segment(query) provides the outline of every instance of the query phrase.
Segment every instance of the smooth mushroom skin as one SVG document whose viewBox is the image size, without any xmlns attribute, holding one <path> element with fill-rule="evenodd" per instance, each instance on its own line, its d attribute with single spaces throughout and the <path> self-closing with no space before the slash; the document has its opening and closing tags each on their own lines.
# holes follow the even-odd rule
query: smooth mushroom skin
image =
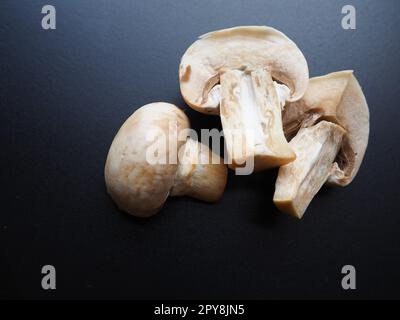
<svg viewBox="0 0 400 320">
<path fill-rule="evenodd" d="M 198 144 L 185 137 L 179 138 L 180 134 L 189 128 L 189 121 L 186 115 L 177 106 L 167 103 L 160 102 L 148 104 L 140 108 L 131 115 L 120 128 L 111 145 L 107 158 L 105 168 L 105 179 L 107 191 L 121 210 L 138 217 L 148 217 L 157 213 L 161 208 L 174 187 L 179 184 L 183 184 L 180 180 L 184 179 L 193 181 L 181 188 L 179 195 L 189 194 L 205 201 L 216 201 L 222 194 L 225 187 L 227 176 L 227 169 L 220 158 L 219 164 L 212 164 L 200 165 L 194 162 L 185 174 L 179 174 L 182 170 L 179 160 L 179 152 L 189 144 L 196 152 Z M 161 163 L 155 163 L 149 160 L 149 150 L 154 147 L 156 140 L 161 142 L 157 148 L 156 155 L 158 159 L 167 159 Z M 203 186 L 200 181 L 204 179 L 209 182 L 209 191 L 201 190 Z M 195 178 L 188 179 L 189 175 Z M 213 175 L 212 180 L 208 175 Z"/>
<path fill-rule="evenodd" d="M 332 73 L 319 77 L 311 78 L 309 84 L 308 88 L 302 99 L 296 102 L 287 104 L 283 112 L 283 126 L 287 139 L 291 139 L 297 132 L 301 128 L 312 126 L 313 124 L 322 119 L 327 120 L 340 125 L 345 129 L 347 133 L 343 140 L 341 148 L 335 163 L 333 164 L 327 184 L 339 186 L 345 186 L 351 183 L 355 177 L 361 165 L 368 144 L 369 134 L 369 111 L 367 103 L 361 87 L 351 70 L 346 70 Z"/>
<path fill-rule="evenodd" d="M 179 164 L 174 183 L 170 193 L 171 196 L 187 195 L 208 202 L 215 202 L 220 199 L 225 189 L 227 181 L 227 168 L 222 159 L 217 154 L 213 152 L 205 145 L 188 137 L 186 144 L 181 149 L 183 155 Z M 211 161 L 215 160 L 215 163 Z"/>
<path fill-rule="evenodd" d="M 276 184 L 273 201 L 280 211 L 301 219 L 311 201 L 323 185 L 329 176 L 332 164 L 340 148 L 345 131 L 342 127 L 333 123 L 325 121 L 321 121 L 315 125 L 307 128 L 302 128 L 290 142 L 297 155 L 296 160 L 284 166 L 280 167 Z"/>
<path fill-rule="evenodd" d="M 365 97 L 357 80 L 352 74 L 344 93 L 340 104 L 338 105 L 336 115 L 337 121 L 348 133 L 345 137 L 340 151 L 331 171 L 330 175 L 327 181 L 328 185 L 346 186 L 352 182 L 358 172 L 364 157 L 368 143 L 369 137 L 369 109 Z"/>
<path fill-rule="evenodd" d="M 182 57 L 179 69 L 180 89 L 185 102 L 191 107 L 197 111 L 209 114 L 219 114 L 219 110 L 218 89 L 221 74 L 228 70 L 254 71 L 260 69 L 265 69 L 269 71 L 274 79 L 289 87 L 290 91 L 289 101 L 295 101 L 301 98 L 306 90 L 308 83 L 308 68 L 307 63 L 302 53 L 295 43 L 282 33 L 274 28 L 263 26 L 241 26 L 208 33 L 202 36 L 188 48 Z"/>
</svg>

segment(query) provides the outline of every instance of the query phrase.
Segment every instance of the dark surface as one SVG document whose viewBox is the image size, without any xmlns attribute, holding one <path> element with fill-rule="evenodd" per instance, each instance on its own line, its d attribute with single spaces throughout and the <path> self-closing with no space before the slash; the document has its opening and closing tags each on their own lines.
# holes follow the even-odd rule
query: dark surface
<svg viewBox="0 0 400 320">
<path fill-rule="evenodd" d="M 41 27 L 43 1 L 2 1 L 0 5 L 1 106 L 0 110 L 1 164 L 0 249 L 0 297 L 5 298 L 400 298 L 400 208 L 399 203 L 400 153 L 399 149 L 400 117 L 399 64 L 400 44 L 398 40 L 400 1 L 350 1 L 357 8 L 357 31 L 346 31 L 341 28 L 341 8 L 348 1 L 99 1 L 49 1 L 57 10 L 57 31 L 44 31 Z M 371 114 L 371 135 L 366 157 L 356 180 L 347 188 L 325 189 L 314 199 L 303 220 L 299 221 L 277 212 L 272 202 L 276 170 L 244 177 L 230 175 L 226 192 L 219 204 L 211 205 L 185 197 L 169 200 L 159 215 L 146 221 L 134 219 L 119 212 L 105 192 L 103 169 L 110 142 L 121 124 L 136 108 L 153 101 L 173 102 L 184 108 L 195 128 L 220 127 L 218 117 L 208 117 L 188 109 L 180 96 L 177 73 L 180 57 L 197 36 L 209 31 L 237 25 L 270 25 L 284 32 L 298 44 L 308 60 L 311 77 L 343 69 L 354 69 L 367 97 Z M 341 290 L 341 267 L 346 264 L 355 265 L 357 272 L 357 291 Z M 57 271 L 57 289 L 52 291 L 41 290 L 41 266 L 53 264 Z"/>
</svg>

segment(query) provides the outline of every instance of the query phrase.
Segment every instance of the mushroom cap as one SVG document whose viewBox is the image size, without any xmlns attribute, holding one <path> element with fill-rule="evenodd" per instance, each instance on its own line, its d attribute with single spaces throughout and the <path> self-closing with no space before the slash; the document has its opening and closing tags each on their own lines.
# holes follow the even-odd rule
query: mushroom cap
<svg viewBox="0 0 400 320">
<path fill-rule="evenodd" d="M 180 87 L 183 98 L 189 106 L 198 111 L 210 114 L 219 114 L 218 108 L 207 108 L 207 100 L 213 98 L 212 88 L 219 83 L 220 74 L 231 68 L 245 71 L 250 71 L 258 69 L 267 69 L 275 80 L 279 81 L 289 87 L 290 91 L 289 101 L 295 101 L 301 98 L 306 90 L 308 83 L 308 68 L 306 60 L 302 53 L 295 43 L 282 33 L 274 28 L 263 26 L 242 26 L 211 32 L 202 36 L 189 47 L 182 57 L 179 71 Z"/>
<path fill-rule="evenodd" d="M 341 149 L 328 179 L 327 183 L 333 185 L 345 186 L 352 182 L 358 171 L 362 162 L 368 144 L 369 134 L 369 111 L 367 103 L 361 87 L 351 70 L 348 70 L 331 73 L 323 76 L 311 78 L 309 83 L 309 87 L 301 100 L 287 105 L 283 113 L 283 123 L 286 136 L 291 136 L 300 128 L 312 125 L 319 119 L 327 120 L 338 124 L 344 128 L 347 133 L 344 138 Z"/>
<path fill-rule="evenodd" d="M 332 185 L 345 186 L 351 183 L 357 174 L 363 160 L 368 143 L 370 126 L 369 121 L 369 109 L 361 87 L 353 74 L 350 74 L 348 83 L 344 92 L 340 103 L 337 107 L 336 112 L 337 123 L 341 125 L 348 133 L 344 138 L 342 146 L 327 182 L 328 184 Z"/>
<path fill-rule="evenodd" d="M 353 71 L 340 71 L 323 76 L 311 78 L 307 89 L 303 97 L 299 100 L 295 102 L 289 103 L 285 106 L 283 113 L 283 122 L 285 133 L 289 135 L 295 134 L 302 127 L 313 125 L 312 121 L 316 121 L 319 117 L 324 116 L 324 119 L 335 120 L 337 107 L 340 103 L 352 72 Z"/>
<path fill-rule="evenodd" d="M 108 154 L 105 167 L 105 179 L 108 192 L 121 210 L 139 217 L 147 217 L 155 214 L 163 205 L 169 194 L 170 190 L 173 185 L 178 164 L 168 162 L 168 164 L 149 164 L 146 158 L 148 148 L 158 140 L 165 141 L 169 136 L 171 122 L 178 133 L 182 130 L 189 128 L 189 121 L 184 112 L 174 105 L 161 102 L 144 105 L 133 113 L 125 122 L 119 130 L 113 141 Z M 169 142 L 159 144 L 158 157 L 164 157 L 168 160 L 171 152 L 176 150 L 169 150 Z M 184 142 L 186 141 L 177 141 L 177 151 Z"/>
</svg>

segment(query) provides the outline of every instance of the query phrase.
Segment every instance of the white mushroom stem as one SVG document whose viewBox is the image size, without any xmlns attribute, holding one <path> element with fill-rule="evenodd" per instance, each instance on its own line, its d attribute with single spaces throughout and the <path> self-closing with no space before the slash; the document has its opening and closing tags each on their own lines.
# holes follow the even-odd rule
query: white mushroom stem
<svg viewBox="0 0 400 320">
<path fill-rule="evenodd" d="M 276 184 L 276 188 L 274 196 L 274 204 L 283 212 L 288 213 L 300 219 L 313 198 L 328 178 L 333 163 L 339 151 L 345 131 L 341 126 L 326 121 L 322 121 L 311 127 L 301 129 L 295 137 L 289 142 L 296 153 L 297 157 L 295 161 L 280 168 Z"/>
<path fill-rule="evenodd" d="M 170 196 L 178 196 L 187 195 L 204 201 L 213 202 L 217 201 L 222 195 L 225 188 L 227 177 L 227 170 L 223 161 L 218 155 L 214 153 L 206 146 L 188 137 L 186 142 L 179 151 L 179 162 L 173 186 L 170 191 Z"/>
<path fill-rule="evenodd" d="M 221 97 L 221 86 L 222 85 L 218 84 L 212 88 L 208 94 L 207 99 L 208 100 L 204 103 L 204 107 L 209 113 L 214 114 L 219 114 L 219 109 Z M 287 100 L 290 98 L 290 90 L 286 85 L 280 84 L 274 81 L 274 85 L 277 93 L 279 102 L 282 110 L 283 110 Z"/>
<path fill-rule="evenodd" d="M 221 91 L 220 113 L 228 154 L 233 168 L 242 166 L 254 156 L 255 170 L 264 169 L 283 165 L 295 160 L 295 155 L 285 138 L 282 127 L 281 110 L 286 96 L 290 92 L 274 82 L 269 72 L 263 68 L 250 72 L 235 70 L 228 70 L 222 74 L 220 79 Z"/>
</svg>

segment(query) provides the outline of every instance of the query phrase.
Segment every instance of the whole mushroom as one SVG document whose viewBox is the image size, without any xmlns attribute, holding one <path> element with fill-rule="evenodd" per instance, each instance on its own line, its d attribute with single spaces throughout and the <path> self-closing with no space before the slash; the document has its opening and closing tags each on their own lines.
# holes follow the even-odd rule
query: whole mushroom
<svg viewBox="0 0 400 320">
<path fill-rule="evenodd" d="M 282 127 L 281 110 L 286 101 L 296 101 L 302 97 L 308 85 L 308 66 L 303 54 L 293 41 L 277 30 L 269 27 L 253 26 L 244 26 L 215 31 L 204 35 L 189 47 L 182 57 L 179 71 L 180 87 L 183 98 L 189 106 L 198 111 L 208 114 L 220 114 L 231 168 L 243 166 L 250 158 L 254 159 L 255 170 L 259 170 L 279 166 L 295 160 L 295 155 L 285 138 Z"/>
<path fill-rule="evenodd" d="M 189 121 L 184 112 L 172 104 L 159 102 L 145 105 L 133 113 L 120 128 L 111 145 L 105 165 L 105 180 L 108 192 L 121 210 L 138 217 L 148 217 L 157 213 L 169 196 L 189 195 L 198 199 L 211 202 L 217 201 L 222 195 L 227 181 L 227 169 L 222 160 L 206 146 L 188 137 Z M 211 158 L 220 160 L 212 162 Z"/>
</svg>

